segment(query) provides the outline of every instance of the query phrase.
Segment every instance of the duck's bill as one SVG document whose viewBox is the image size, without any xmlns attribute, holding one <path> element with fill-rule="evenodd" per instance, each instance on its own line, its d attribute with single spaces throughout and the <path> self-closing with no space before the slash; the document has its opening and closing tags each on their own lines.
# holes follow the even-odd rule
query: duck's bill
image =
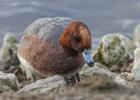
<svg viewBox="0 0 140 100">
<path fill-rule="evenodd" d="M 90 67 L 94 66 L 94 63 L 93 58 L 91 54 L 90 49 L 85 49 L 83 53 L 82 53 L 86 63 L 90 66 L 92 66 Z"/>
</svg>

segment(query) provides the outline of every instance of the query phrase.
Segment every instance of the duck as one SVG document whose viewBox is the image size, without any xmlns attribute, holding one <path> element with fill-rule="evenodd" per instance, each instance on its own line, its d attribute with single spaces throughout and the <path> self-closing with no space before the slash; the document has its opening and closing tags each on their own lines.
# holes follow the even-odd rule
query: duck
<svg viewBox="0 0 140 100">
<path fill-rule="evenodd" d="M 79 72 L 82 67 L 86 63 L 90 66 L 94 66 L 93 56 L 92 58 L 91 52 L 92 42 L 91 33 L 86 24 L 81 21 L 77 21 L 70 18 L 64 17 L 58 17 L 52 18 L 48 17 L 50 18 L 40 18 L 27 27 L 21 40 L 18 50 L 18 54 L 17 54 L 22 66 L 21 65 L 21 69 L 25 71 L 26 77 L 31 79 L 31 80 L 35 81 L 40 78 L 45 78 L 49 76 L 50 75 L 62 75 L 66 81 L 67 84 L 72 83 L 77 81 L 80 82 Z"/>
</svg>

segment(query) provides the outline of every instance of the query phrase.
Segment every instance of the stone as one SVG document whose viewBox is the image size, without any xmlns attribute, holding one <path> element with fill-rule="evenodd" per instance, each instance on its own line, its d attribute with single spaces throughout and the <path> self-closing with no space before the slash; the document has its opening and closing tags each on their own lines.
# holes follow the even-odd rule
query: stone
<svg viewBox="0 0 140 100">
<path fill-rule="evenodd" d="M 63 77 L 59 76 L 55 75 L 57 76 L 50 77 L 46 79 L 38 81 L 29 85 L 26 88 L 26 86 L 22 89 L 17 92 L 18 93 L 10 92 L 6 92 L 1 94 L 0 99 L 5 100 L 21 100 L 25 99 L 30 100 L 55 100 L 53 99 L 60 100 L 83 100 L 81 99 L 91 100 L 91 98 L 94 100 L 119 100 L 117 99 L 122 100 L 139 100 L 140 94 L 139 88 L 137 87 L 137 89 L 126 88 L 127 85 L 127 87 L 129 86 L 128 84 L 122 85 L 123 82 L 124 84 L 124 80 L 126 81 L 131 81 L 133 80 L 133 76 L 129 73 L 124 73 L 120 75 L 117 75 L 117 77 L 115 77 L 117 82 L 114 81 L 114 78 L 109 77 L 106 73 L 106 75 L 98 73 L 95 73 L 93 77 L 93 75 L 88 79 L 80 84 L 77 85 L 72 87 L 62 89 L 58 91 L 58 88 L 61 88 L 61 84 L 63 88 L 64 84 L 65 86 Z M 96 64 L 96 66 L 101 66 L 100 64 Z M 61 83 L 58 85 L 57 81 Z M 88 70 L 90 68 L 88 68 L 84 70 Z M 60 82 L 61 80 L 62 82 L 62 83 Z M 131 82 L 127 82 L 129 83 Z M 135 85 L 137 86 L 139 85 Z M 55 79 L 57 80 L 54 80 Z M 56 83 L 53 83 L 54 82 Z M 53 86 L 54 85 L 56 86 Z M 53 87 L 55 88 L 52 88 Z"/>
<path fill-rule="evenodd" d="M 42 79 L 35 82 L 24 87 L 18 91 L 19 93 L 22 92 L 35 91 L 40 93 L 44 93 L 52 91 L 56 91 L 61 88 L 65 86 L 66 83 L 65 82 L 64 78 L 62 76 L 56 75 L 55 76 L 51 76 L 45 79 Z"/>
<path fill-rule="evenodd" d="M 133 74 L 136 81 L 140 81 L 140 48 L 136 48 L 138 49 L 135 49 L 134 54 L 135 58 L 134 59 L 134 65 L 131 71 L 132 75 Z"/>
<path fill-rule="evenodd" d="M 19 84 L 17 79 L 15 75 L 11 73 L 7 74 L 8 73 L 4 73 L 0 71 L 0 90 L 1 92 L 11 90 L 17 91 L 19 88 Z"/>
<path fill-rule="evenodd" d="M 139 26 L 138 24 L 134 30 L 134 41 L 136 46 L 139 47 L 140 47 L 140 23 Z"/>
<path fill-rule="evenodd" d="M 97 50 L 94 52 L 93 57 L 95 61 L 95 62 L 99 62 L 111 68 L 113 66 L 117 66 L 121 67 L 120 69 L 120 71 L 123 66 L 128 66 L 130 62 L 131 63 L 132 63 L 134 58 L 133 52 L 136 47 L 135 46 L 132 40 L 127 37 L 122 35 L 123 34 L 116 33 L 118 34 L 108 34 L 104 36 L 103 37 L 101 40 L 100 44 Z"/>
<path fill-rule="evenodd" d="M 108 91 L 113 89 L 117 89 L 116 90 L 120 88 L 118 87 L 122 87 L 120 85 L 115 82 L 114 83 L 114 78 L 112 78 L 112 77 L 107 75 L 107 74 L 94 73 L 94 75 L 85 81 L 80 84 L 80 87 L 85 88 L 85 87 L 94 90 L 92 91 L 97 90 L 101 91 L 99 90 L 103 91 L 108 90 Z"/>
<path fill-rule="evenodd" d="M 107 69 L 107 67 L 99 63 L 95 63 L 94 67 L 90 67 L 89 69 L 89 67 L 85 65 L 85 66 L 83 67 L 88 69 L 84 69 L 79 73 L 81 77 L 83 77 L 85 79 L 88 77 L 94 77 L 95 74 L 106 75 L 109 77 L 115 78 L 117 75 L 118 74 L 114 73 Z"/>
<path fill-rule="evenodd" d="M 99 63 L 95 63 L 94 67 L 87 68 L 87 66 L 83 66 L 87 69 L 83 69 L 80 73 L 80 76 L 82 80 L 86 82 L 87 80 L 87 82 L 92 78 L 101 77 L 105 76 L 102 81 L 101 83 L 106 82 L 105 79 L 108 80 L 106 79 L 110 79 L 111 84 L 112 83 L 115 83 L 123 87 L 128 88 L 136 88 L 137 86 L 137 84 L 134 78 L 133 74 L 126 72 L 120 73 L 122 74 L 117 74 L 113 72 L 112 72 L 108 69 L 107 68 L 107 67 Z M 94 80 L 96 81 L 95 78 Z M 94 83 L 96 83 L 95 81 Z M 99 84 L 98 82 L 97 84 Z"/>
<path fill-rule="evenodd" d="M 134 77 L 131 73 L 125 72 L 120 74 L 119 74 L 115 77 L 114 82 L 118 83 L 118 84 L 123 86 L 127 88 L 133 88 L 131 89 L 136 88 L 137 88 L 137 84 L 138 85 L 136 81 L 135 82 Z"/>
<path fill-rule="evenodd" d="M 4 38 L 2 46 L 0 50 L 0 70 L 3 71 L 7 70 L 12 66 L 16 67 L 16 65 L 17 67 L 20 63 L 17 57 L 17 53 L 19 42 L 18 41 L 12 33 L 6 33 Z"/>
</svg>

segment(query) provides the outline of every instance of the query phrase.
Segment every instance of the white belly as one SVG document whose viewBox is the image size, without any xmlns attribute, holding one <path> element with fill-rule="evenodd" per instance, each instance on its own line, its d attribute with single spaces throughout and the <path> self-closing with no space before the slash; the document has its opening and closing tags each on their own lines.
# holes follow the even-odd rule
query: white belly
<svg viewBox="0 0 140 100">
<path fill-rule="evenodd" d="M 25 72 L 27 78 L 33 80 L 35 79 L 33 78 L 38 79 L 41 77 L 45 78 L 46 77 L 48 76 L 46 75 L 45 75 L 38 71 L 34 69 L 32 65 L 23 57 L 19 54 L 18 53 L 18 57 L 21 63 L 20 69 L 21 68 L 23 72 Z"/>
</svg>

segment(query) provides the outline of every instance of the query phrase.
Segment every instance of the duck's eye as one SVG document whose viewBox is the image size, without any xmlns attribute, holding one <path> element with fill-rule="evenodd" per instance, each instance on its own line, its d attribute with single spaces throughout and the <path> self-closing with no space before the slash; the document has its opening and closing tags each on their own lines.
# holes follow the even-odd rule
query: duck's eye
<svg viewBox="0 0 140 100">
<path fill-rule="evenodd" d="M 80 42 L 81 38 L 80 37 L 77 33 L 74 33 L 73 36 L 74 40 L 78 42 Z"/>
</svg>

